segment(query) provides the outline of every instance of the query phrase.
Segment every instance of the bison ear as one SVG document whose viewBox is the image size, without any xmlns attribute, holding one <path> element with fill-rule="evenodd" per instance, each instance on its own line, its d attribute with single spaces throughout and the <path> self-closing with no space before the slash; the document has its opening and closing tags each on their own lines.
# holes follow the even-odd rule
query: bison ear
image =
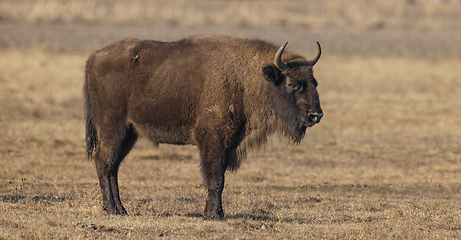
<svg viewBox="0 0 461 240">
<path fill-rule="evenodd" d="M 262 68 L 263 76 L 264 74 L 265 79 L 277 86 L 281 84 L 283 82 L 284 78 L 284 76 L 280 70 L 274 65 L 269 65 Z"/>
</svg>

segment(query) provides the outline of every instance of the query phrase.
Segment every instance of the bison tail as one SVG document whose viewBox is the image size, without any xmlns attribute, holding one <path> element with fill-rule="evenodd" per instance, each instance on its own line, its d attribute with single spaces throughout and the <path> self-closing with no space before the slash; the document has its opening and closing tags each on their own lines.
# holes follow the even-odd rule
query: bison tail
<svg viewBox="0 0 461 240">
<path fill-rule="evenodd" d="M 93 120 L 91 109 L 91 105 L 86 84 L 85 82 L 84 93 L 85 109 L 86 131 L 86 145 L 88 157 L 88 160 L 92 160 L 92 157 L 96 147 L 98 139 L 97 138 L 97 132 L 96 127 Z"/>
</svg>

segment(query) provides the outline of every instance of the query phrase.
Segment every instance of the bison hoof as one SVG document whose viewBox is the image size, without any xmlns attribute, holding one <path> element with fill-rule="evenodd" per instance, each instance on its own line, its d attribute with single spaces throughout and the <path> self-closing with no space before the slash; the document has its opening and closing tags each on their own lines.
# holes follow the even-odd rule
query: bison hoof
<svg viewBox="0 0 461 240">
<path fill-rule="evenodd" d="M 119 211 L 117 210 L 115 214 L 118 215 L 128 215 L 127 211 L 124 209 L 123 209 Z"/>
<path fill-rule="evenodd" d="M 103 207 L 103 211 L 107 212 L 108 215 L 128 215 L 126 210 L 123 207 L 122 209 L 114 208 L 111 209 L 106 207 Z"/>
<path fill-rule="evenodd" d="M 204 216 L 205 220 L 224 220 L 224 214 L 222 213 L 205 213 Z"/>
</svg>

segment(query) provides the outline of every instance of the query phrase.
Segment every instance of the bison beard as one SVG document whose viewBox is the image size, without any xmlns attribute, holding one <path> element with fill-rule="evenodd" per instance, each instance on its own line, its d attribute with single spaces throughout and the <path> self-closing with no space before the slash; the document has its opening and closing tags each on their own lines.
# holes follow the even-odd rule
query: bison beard
<svg viewBox="0 0 461 240">
<path fill-rule="evenodd" d="M 117 175 L 120 164 L 131 149 L 139 136 L 147 137 L 156 144 L 163 143 L 196 145 L 200 151 L 202 175 L 208 192 L 204 215 L 205 219 L 223 219 L 222 194 L 226 170 L 236 170 L 248 149 L 264 145 L 271 134 L 278 132 L 296 144 L 302 140 L 307 128 L 319 122 L 323 115 L 316 88 L 317 82 L 313 76 L 312 68 L 321 56 L 320 44 L 316 58 L 309 61 L 299 55 L 289 52 L 283 54 L 286 44 L 279 48 L 262 40 L 249 40 L 220 35 L 192 36 L 176 42 L 161 42 L 148 40 L 126 39 L 111 43 L 91 54 L 87 62 L 84 88 L 86 127 L 86 140 L 88 155 L 95 163 L 101 190 L 104 210 L 111 214 L 127 214 L 120 200 Z"/>
</svg>

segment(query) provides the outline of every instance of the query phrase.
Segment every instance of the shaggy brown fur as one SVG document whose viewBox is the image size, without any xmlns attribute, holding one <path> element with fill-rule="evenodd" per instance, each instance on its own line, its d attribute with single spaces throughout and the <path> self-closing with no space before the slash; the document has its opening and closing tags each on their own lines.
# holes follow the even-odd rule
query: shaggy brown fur
<svg viewBox="0 0 461 240">
<path fill-rule="evenodd" d="M 127 214 L 120 201 L 117 177 L 119 165 L 134 145 L 139 135 L 147 137 L 155 143 L 190 144 L 197 145 L 201 155 L 201 168 L 208 193 L 204 216 L 208 219 L 222 219 L 224 215 L 221 200 L 225 169 L 236 170 L 247 149 L 263 145 L 270 134 L 278 131 L 294 142 L 299 142 L 303 138 L 306 128 L 318 123 L 323 115 L 316 89 L 317 83 L 313 76 L 312 67 L 320 56 L 320 44 L 319 53 L 314 61 L 308 61 L 299 55 L 288 52 L 283 55 L 281 66 L 273 63 L 278 47 L 260 40 L 250 40 L 220 35 L 193 36 L 176 42 L 161 42 L 149 40 L 126 39 L 111 43 L 94 52 L 87 61 L 84 89 L 86 112 L 86 136 L 88 157 L 95 162 L 103 198 L 103 209 L 110 214 Z"/>
</svg>

